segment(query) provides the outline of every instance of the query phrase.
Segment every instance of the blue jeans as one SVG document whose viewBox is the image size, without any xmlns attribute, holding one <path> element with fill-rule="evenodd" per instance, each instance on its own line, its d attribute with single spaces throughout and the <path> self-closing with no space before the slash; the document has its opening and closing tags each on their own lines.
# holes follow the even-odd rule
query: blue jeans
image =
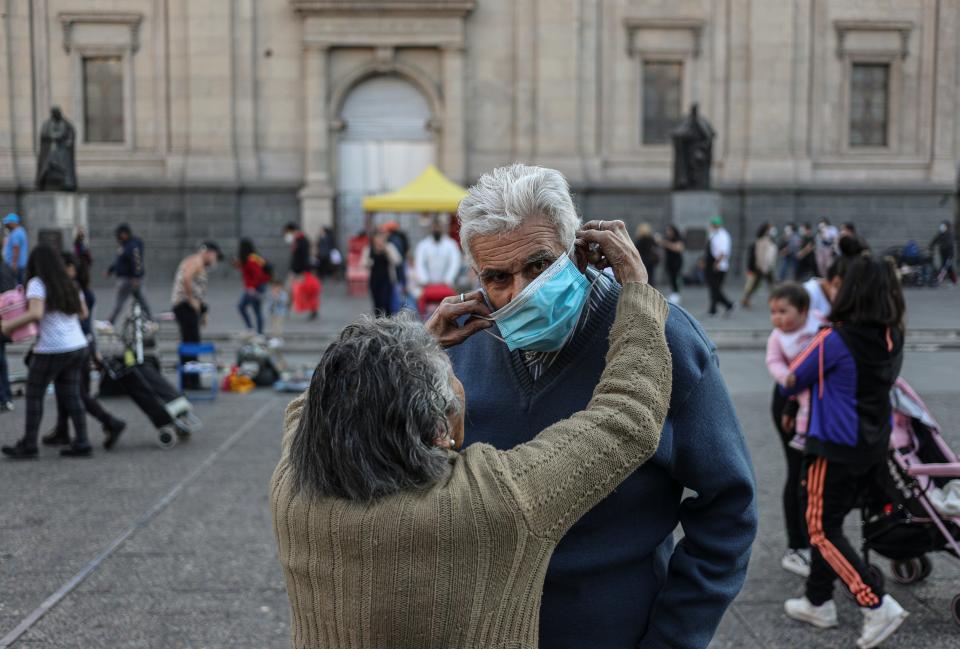
<svg viewBox="0 0 960 649">
<path fill-rule="evenodd" d="M 9 380 L 8 365 L 5 349 L 6 345 L 6 340 L 0 335 L 0 403 L 4 403 L 12 400 L 12 394 Z"/>
<path fill-rule="evenodd" d="M 777 279 L 778 281 L 782 282 L 789 279 L 791 281 L 795 279 L 796 271 L 796 259 L 791 255 L 783 257 L 780 261 Z"/>
<path fill-rule="evenodd" d="M 248 307 L 252 307 L 256 324 L 256 330 L 258 334 L 263 334 L 262 299 L 263 287 L 258 287 L 254 293 L 245 290 L 241 297 L 238 308 L 247 328 L 249 329 L 253 328 L 252 324 L 247 312 Z"/>
</svg>

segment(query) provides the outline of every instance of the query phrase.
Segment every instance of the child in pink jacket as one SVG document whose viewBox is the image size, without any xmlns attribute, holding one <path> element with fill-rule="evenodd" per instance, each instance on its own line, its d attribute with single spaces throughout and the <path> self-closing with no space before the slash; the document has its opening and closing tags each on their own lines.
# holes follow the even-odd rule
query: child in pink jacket
<svg viewBox="0 0 960 649">
<path fill-rule="evenodd" d="M 815 336 L 820 326 L 820 320 L 811 313 L 809 295 L 801 285 L 789 282 L 777 286 L 771 293 L 769 303 L 773 329 L 767 341 L 766 365 L 775 382 L 772 406 L 773 419 L 782 443 L 787 463 L 787 476 L 783 493 L 783 505 L 787 532 L 788 548 L 780 563 L 785 570 L 804 577 L 809 574 L 810 552 L 802 505 L 801 484 L 804 442 L 809 418 L 810 396 L 808 391 L 791 398 L 784 397 L 777 388 L 785 382 L 790 373 L 789 365 Z"/>
</svg>

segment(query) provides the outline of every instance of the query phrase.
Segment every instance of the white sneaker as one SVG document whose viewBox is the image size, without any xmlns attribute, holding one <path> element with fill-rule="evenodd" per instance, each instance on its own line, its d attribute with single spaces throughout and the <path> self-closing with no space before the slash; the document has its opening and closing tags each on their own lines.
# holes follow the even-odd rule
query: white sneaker
<svg viewBox="0 0 960 649">
<path fill-rule="evenodd" d="M 788 549 L 784 554 L 781 561 L 781 567 L 785 570 L 803 578 L 807 578 L 810 573 L 811 551 L 808 547 L 803 549 Z"/>
<path fill-rule="evenodd" d="M 857 641 L 857 646 L 861 649 L 870 649 L 876 647 L 889 637 L 898 629 L 909 614 L 899 604 L 891 595 L 884 595 L 880 606 L 874 609 L 863 609 L 864 619 L 863 631 L 861 636 Z"/>
<path fill-rule="evenodd" d="M 785 602 L 784 608 L 787 616 L 793 619 L 805 622 L 819 628 L 829 628 L 838 626 L 837 612 L 833 600 L 829 600 L 820 606 L 815 606 L 805 597 L 790 599 Z"/>
</svg>

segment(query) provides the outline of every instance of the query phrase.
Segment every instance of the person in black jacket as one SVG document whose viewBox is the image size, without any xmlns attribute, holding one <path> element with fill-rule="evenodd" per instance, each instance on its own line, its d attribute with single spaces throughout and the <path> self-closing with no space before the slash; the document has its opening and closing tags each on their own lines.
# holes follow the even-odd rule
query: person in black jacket
<svg viewBox="0 0 960 649">
<path fill-rule="evenodd" d="M 940 258 L 940 268 L 937 275 L 937 282 L 940 283 L 949 278 L 955 286 L 958 282 L 958 278 L 956 270 L 956 261 L 957 247 L 956 238 L 949 221 L 945 220 L 941 222 L 937 234 L 931 242 L 929 246 L 931 252 L 935 250 L 939 252 Z"/>
<path fill-rule="evenodd" d="M 109 318 L 111 325 L 115 323 L 127 300 L 131 295 L 140 305 L 144 316 L 148 319 L 152 319 L 150 308 L 142 291 L 142 284 L 145 272 L 144 263 L 144 244 L 140 238 L 133 236 L 130 226 L 126 224 L 120 224 L 115 230 L 115 235 L 119 245 L 118 253 L 114 262 L 107 271 L 108 276 L 114 274 L 117 278 L 117 288 L 114 308 Z"/>
<path fill-rule="evenodd" d="M 290 246 L 291 254 L 289 266 L 291 293 L 295 291 L 295 285 L 302 282 L 305 274 L 312 272 L 313 267 L 311 255 L 311 248 L 309 240 L 299 227 L 295 223 L 291 222 L 284 227 L 284 241 Z M 315 320 L 318 315 L 318 310 L 311 310 L 308 320 Z"/>
</svg>

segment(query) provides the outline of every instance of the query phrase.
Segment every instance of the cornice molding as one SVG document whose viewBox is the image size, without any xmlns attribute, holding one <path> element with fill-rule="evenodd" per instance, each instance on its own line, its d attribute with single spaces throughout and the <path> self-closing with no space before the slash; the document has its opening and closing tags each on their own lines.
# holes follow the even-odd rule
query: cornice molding
<svg viewBox="0 0 960 649">
<path fill-rule="evenodd" d="M 70 53 L 73 46 L 73 27 L 77 24 L 103 24 L 126 25 L 130 30 L 130 47 L 133 52 L 137 52 L 140 46 L 139 37 L 139 29 L 143 19 L 143 15 L 139 13 L 109 12 L 64 12 L 57 15 L 63 30 L 63 45 L 65 52 Z"/>
</svg>

